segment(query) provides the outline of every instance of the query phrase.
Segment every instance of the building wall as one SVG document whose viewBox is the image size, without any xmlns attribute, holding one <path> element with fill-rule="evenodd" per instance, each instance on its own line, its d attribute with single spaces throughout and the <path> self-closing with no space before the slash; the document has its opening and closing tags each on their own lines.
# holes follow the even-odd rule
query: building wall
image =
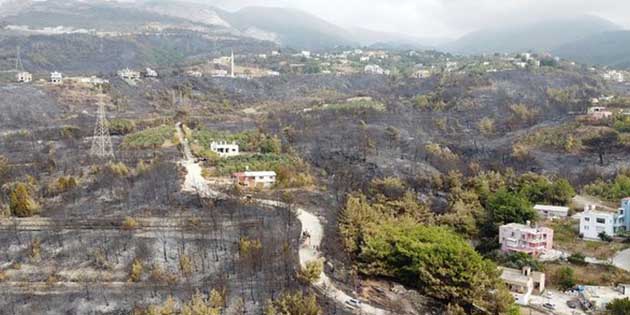
<svg viewBox="0 0 630 315">
<path fill-rule="evenodd" d="M 623 212 L 624 223 L 626 231 L 630 231 L 630 198 L 626 198 L 622 200 L 621 204 L 621 208 Z"/>
<path fill-rule="evenodd" d="M 599 235 L 602 231 L 611 236 L 615 235 L 614 230 L 614 219 L 615 215 L 613 213 L 609 213 L 593 212 L 587 211 L 582 214 L 580 221 L 580 232 L 584 238 L 593 239 L 599 239 Z"/>
<path fill-rule="evenodd" d="M 544 252 L 553 248 L 553 230 L 546 228 L 539 228 L 538 233 L 530 233 L 529 231 L 516 227 L 507 225 L 500 227 L 499 235 L 499 242 L 502 244 L 501 249 L 504 251 L 512 251 L 525 252 L 536 256 Z M 535 237 L 540 237 L 544 239 L 544 245 L 542 249 L 539 242 L 532 246 L 530 237 L 537 238 Z"/>
</svg>

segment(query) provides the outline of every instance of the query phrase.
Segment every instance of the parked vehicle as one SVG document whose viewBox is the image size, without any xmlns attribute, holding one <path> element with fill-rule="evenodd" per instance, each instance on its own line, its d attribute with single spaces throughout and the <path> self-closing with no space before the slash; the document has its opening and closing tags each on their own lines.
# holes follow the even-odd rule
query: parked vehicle
<svg viewBox="0 0 630 315">
<path fill-rule="evenodd" d="M 358 308 L 360 306 L 361 302 L 355 299 L 350 299 L 346 301 L 346 304 L 350 305 L 350 306 Z"/>
<path fill-rule="evenodd" d="M 550 303 L 545 303 L 542 305 L 545 309 L 546 308 L 550 310 L 555 310 L 556 306 L 554 304 Z"/>
</svg>

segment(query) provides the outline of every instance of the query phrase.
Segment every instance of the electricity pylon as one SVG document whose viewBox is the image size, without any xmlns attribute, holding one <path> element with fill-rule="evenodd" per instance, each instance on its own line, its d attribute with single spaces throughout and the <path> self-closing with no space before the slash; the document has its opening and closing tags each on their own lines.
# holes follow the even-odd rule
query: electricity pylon
<svg viewBox="0 0 630 315">
<path fill-rule="evenodd" d="M 94 131 L 94 136 L 92 140 L 92 146 L 90 152 L 91 156 L 103 159 L 115 159 L 111 137 L 109 131 L 107 117 L 106 119 L 105 105 L 103 101 L 99 101 L 99 106 L 97 114 L 97 119 Z"/>
</svg>

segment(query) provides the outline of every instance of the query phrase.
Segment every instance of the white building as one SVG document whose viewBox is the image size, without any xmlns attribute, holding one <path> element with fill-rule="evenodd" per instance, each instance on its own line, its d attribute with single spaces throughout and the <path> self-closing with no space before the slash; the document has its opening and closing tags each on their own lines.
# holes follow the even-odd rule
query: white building
<svg viewBox="0 0 630 315">
<path fill-rule="evenodd" d="M 239 154 L 239 146 L 234 142 L 229 143 L 224 141 L 216 142 L 213 141 L 210 148 L 213 152 L 217 153 L 220 157 L 225 157 L 238 156 Z"/>
<path fill-rule="evenodd" d="M 594 120 L 599 120 L 611 118 L 614 114 L 605 107 L 599 106 L 594 106 L 589 108 L 588 107 L 587 113 L 588 117 Z"/>
<path fill-rule="evenodd" d="M 374 64 L 370 65 L 366 65 L 364 68 L 364 72 L 368 74 L 376 74 L 381 75 L 385 74 L 385 70 L 381 67 L 379 65 L 375 65 Z"/>
<path fill-rule="evenodd" d="M 50 82 L 53 84 L 63 84 L 63 76 L 61 73 L 57 72 L 52 72 L 50 75 Z"/>
<path fill-rule="evenodd" d="M 600 239 L 599 235 L 603 232 L 607 235 L 612 237 L 618 234 L 618 233 L 630 230 L 630 198 L 624 198 L 621 203 L 621 207 L 614 211 L 610 211 L 598 210 L 595 205 L 587 205 L 584 212 L 580 214 L 580 234 L 587 239 Z"/>
<path fill-rule="evenodd" d="M 202 72 L 195 70 L 189 70 L 185 73 L 189 76 L 199 78 L 203 76 Z"/>
<path fill-rule="evenodd" d="M 501 278 L 505 283 L 508 289 L 514 296 L 517 304 L 522 305 L 529 305 L 529 299 L 532 294 L 541 294 L 545 289 L 545 274 L 540 272 L 532 271 L 530 267 L 524 267 L 520 270 L 504 267 L 499 267 L 501 274 Z"/>
<path fill-rule="evenodd" d="M 151 77 L 155 78 L 159 76 L 158 75 L 157 71 L 154 70 L 150 68 L 146 68 L 145 71 L 145 76 L 147 77 Z"/>
<path fill-rule="evenodd" d="M 419 79 L 431 78 L 432 74 L 431 70 L 423 69 L 421 69 L 414 72 L 413 77 Z"/>
<path fill-rule="evenodd" d="M 247 172 L 233 173 L 232 177 L 236 184 L 250 188 L 254 188 L 258 187 L 267 188 L 273 187 L 276 182 L 276 173 L 272 171 L 245 171 Z"/>
<path fill-rule="evenodd" d="M 309 58 L 311 57 L 311 52 L 309 51 L 302 51 L 301 54 L 302 57 Z"/>
<path fill-rule="evenodd" d="M 625 81 L 625 77 L 623 73 L 619 71 L 614 70 L 610 70 L 602 75 L 604 79 L 611 81 L 616 81 L 614 82 L 622 83 Z"/>
<path fill-rule="evenodd" d="M 568 216 L 569 208 L 567 207 L 562 206 L 540 205 L 535 205 L 534 208 L 541 216 L 541 217 L 548 218 L 563 218 Z"/>
<path fill-rule="evenodd" d="M 119 71 L 117 72 L 118 76 L 124 80 L 136 80 L 140 78 L 140 72 L 132 70 L 128 68 L 126 68 Z"/>
<path fill-rule="evenodd" d="M 361 62 L 368 62 L 370 61 L 370 57 L 368 56 L 361 56 L 360 59 Z"/>
<path fill-rule="evenodd" d="M 20 72 L 19 71 L 16 75 L 16 78 L 17 82 L 22 83 L 27 83 L 32 81 L 32 74 L 28 72 L 24 71 Z"/>
<path fill-rule="evenodd" d="M 515 64 L 514 65 L 520 68 L 526 68 L 528 64 L 527 62 L 517 61 L 513 63 Z"/>
<path fill-rule="evenodd" d="M 228 71 L 226 70 L 219 69 L 217 70 L 212 70 L 211 72 L 211 76 L 216 77 L 227 77 L 228 75 Z"/>
</svg>

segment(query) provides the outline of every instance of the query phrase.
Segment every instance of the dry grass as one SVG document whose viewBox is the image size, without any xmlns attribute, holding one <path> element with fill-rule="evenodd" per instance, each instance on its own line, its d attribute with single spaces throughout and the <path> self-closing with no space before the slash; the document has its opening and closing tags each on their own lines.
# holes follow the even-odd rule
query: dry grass
<svg viewBox="0 0 630 315">
<path fill-rule="evenodd" d="M 581 266 L 565 263 L 546 263 L 542 265 L 548 280 L 547 285 L 556 288 L 555 284 L 557 283 L 556 275 L 559 269 L 568 266 L 572 268 L 575 272 L 575 278 L 578 284 L 584 285 L 613 286 L 622 283 L 630 283 L 630 272 L 625 271 L 610 265 L 594 265 L 590 264 L 585 266 Z"/>
</svg>

